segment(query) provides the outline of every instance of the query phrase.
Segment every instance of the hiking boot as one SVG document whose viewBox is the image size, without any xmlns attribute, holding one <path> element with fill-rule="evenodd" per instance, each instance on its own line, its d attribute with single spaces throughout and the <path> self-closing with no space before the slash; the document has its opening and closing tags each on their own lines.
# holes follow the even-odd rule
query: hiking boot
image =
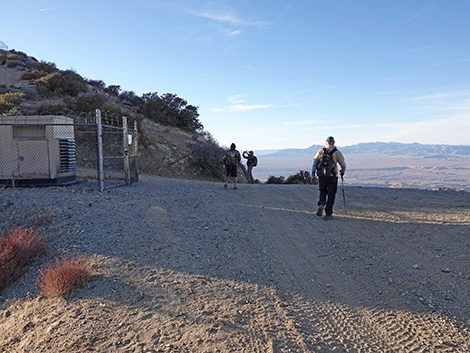
<svg viewBox="0 0 470 353">
<path fill-rule="evenodd" d="M 227 188 L 227 184 L 224 184 L 224 188 Z"/>
<path fill-rule="evenodd" d="M 333 215 L 324 215 L 326 216 L 322 217 L 322 220 L 328 221 L 326 220 L 331 220 L 333 219 Z"/>
<path fill-rule="evenodd" d="M 325 207 L 325 205 L 319 205 L 318 209 L 316 213 L 317 216 L 321 217 L 324 209 Z"/>
<path fill-rule="evenodd" d="M 239 188 L 236 186 L 234 186 L 233 189 L 236 190 Z"/>
</svg>

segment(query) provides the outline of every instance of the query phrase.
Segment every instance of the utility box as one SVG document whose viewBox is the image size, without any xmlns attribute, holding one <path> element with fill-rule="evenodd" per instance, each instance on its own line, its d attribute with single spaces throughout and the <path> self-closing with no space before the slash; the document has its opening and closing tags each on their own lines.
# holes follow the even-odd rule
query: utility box
<svg viewBox="0 0 470 353">
<path fill-rule="evenodd" d="M 11 117 L 0 117 L 0 183 L 4 184 L 47 185 L 67 184 L 75 181 L 76 161 L 76 156 L 73 119 L 60 116 L 13 116 Z"/>
</svg>

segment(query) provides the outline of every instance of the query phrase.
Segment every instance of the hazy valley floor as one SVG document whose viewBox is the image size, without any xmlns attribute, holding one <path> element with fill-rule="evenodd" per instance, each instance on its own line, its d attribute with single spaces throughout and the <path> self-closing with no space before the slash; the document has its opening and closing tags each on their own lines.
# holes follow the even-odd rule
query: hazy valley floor
<svg viewBox="0 0 470 353">
<path fill-rule="evenodd" d="M 439 189 L 449 189 L 470 191 L 470 158 L 465 156 L 443 158 L 445 157 L 429 156 L 391 155 L 377 153 L 359 153 L 345 156 L 347 162 L 346 185 L 357 186 L 404 188 L 426 189 L 430 190 Z M 302 155 L 284 158 L 265 156 L 259 156 L 259 165 L 254 170 L 254 176 L 264 182 L 271 176 L 282 176 L 286 178 L 297 173 L 301 170 L 311 171 L 313 156 Z"/>
<path fill-rule="evenodd" d="M 199 182 L 142 176 L 141 181 L 129 187 L 112 189 L 103 193 L 78 189 L 7 189 L 0 191 L 0 228 L 6 229 L 25 224 L 33 214 L 48 212 L 54 215 L 54 223 L 39 229 L 51 247 L 46 262 L 66 251 L 91 254 L 98 276 L 68 300 L 38 298 L 34 282 L 41 264 L 31 267 L 27 274 L 1 294 L 0 325 L 0 352 L 393 352 L 470 352 L 470 192 L 346 187 L 346 215 L 340 188 L 333 221 L 323 221 L 315 215 L 318 191 L 316 186 L 294 185 L 240 185 L 239 190 L 224 189 L 221 183 Z"/>
</svg>

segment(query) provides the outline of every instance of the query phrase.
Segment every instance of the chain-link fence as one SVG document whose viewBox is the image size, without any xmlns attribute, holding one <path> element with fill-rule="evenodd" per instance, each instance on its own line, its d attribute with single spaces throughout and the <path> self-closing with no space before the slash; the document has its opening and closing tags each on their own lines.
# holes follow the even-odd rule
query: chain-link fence
<svg viewBox="0 0 470 353">
<path fill-rule="evenodd" d="M 58 186 L 79 184 L 88 188 L 96 188 L 102 191 L 108 188 L 123 185 L 127 185 L 138 180 L 138 142 L 137 125 L 135 121 L 130 128 L 126 117 L 119 117 L 115 115 L 97 110 L 96 115 L 79 116 L 72 118 L 61 116 L 16 116 L 0 117 L 0 185 L 16 187 L 47 186 L 58 185 Z"/>
</svg>

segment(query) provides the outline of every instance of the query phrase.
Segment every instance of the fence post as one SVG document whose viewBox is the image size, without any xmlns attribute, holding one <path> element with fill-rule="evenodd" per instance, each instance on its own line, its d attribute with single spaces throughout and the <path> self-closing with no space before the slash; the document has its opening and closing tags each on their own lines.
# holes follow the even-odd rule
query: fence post
<svg viewBox="0 0 470 353">
<path fill-rule="evenodd" d="M 104 191 L 104 179 L 103 156 L 103 139 L 102 124 L 101 113 L 100 109 L 96 109 L 96 113 L 97 135 L 97 149 L 98 157 L 97 155 L 98 169 L 98 183 L 99 191 L 102 192 Z"/>
<path fill-rule="evenodd" d="M 125 181 L 126 185 L 130 185 L 130 175 L 129 154 L 129 143 L 128 134 L 127 117 L 123 116 L 122 118 L 123 132 L 123 155 L 124 165 Z"/>
<path fill-rule="evenodd" d="M 134 168 L 136 175 L 136 181 L 138 181 L 139 177 L 138 157 L 138 137 L 137 122 L 138 121 L 134 120 L 134 155 L 135 153 L 134 162 Z"/>
</svg>

